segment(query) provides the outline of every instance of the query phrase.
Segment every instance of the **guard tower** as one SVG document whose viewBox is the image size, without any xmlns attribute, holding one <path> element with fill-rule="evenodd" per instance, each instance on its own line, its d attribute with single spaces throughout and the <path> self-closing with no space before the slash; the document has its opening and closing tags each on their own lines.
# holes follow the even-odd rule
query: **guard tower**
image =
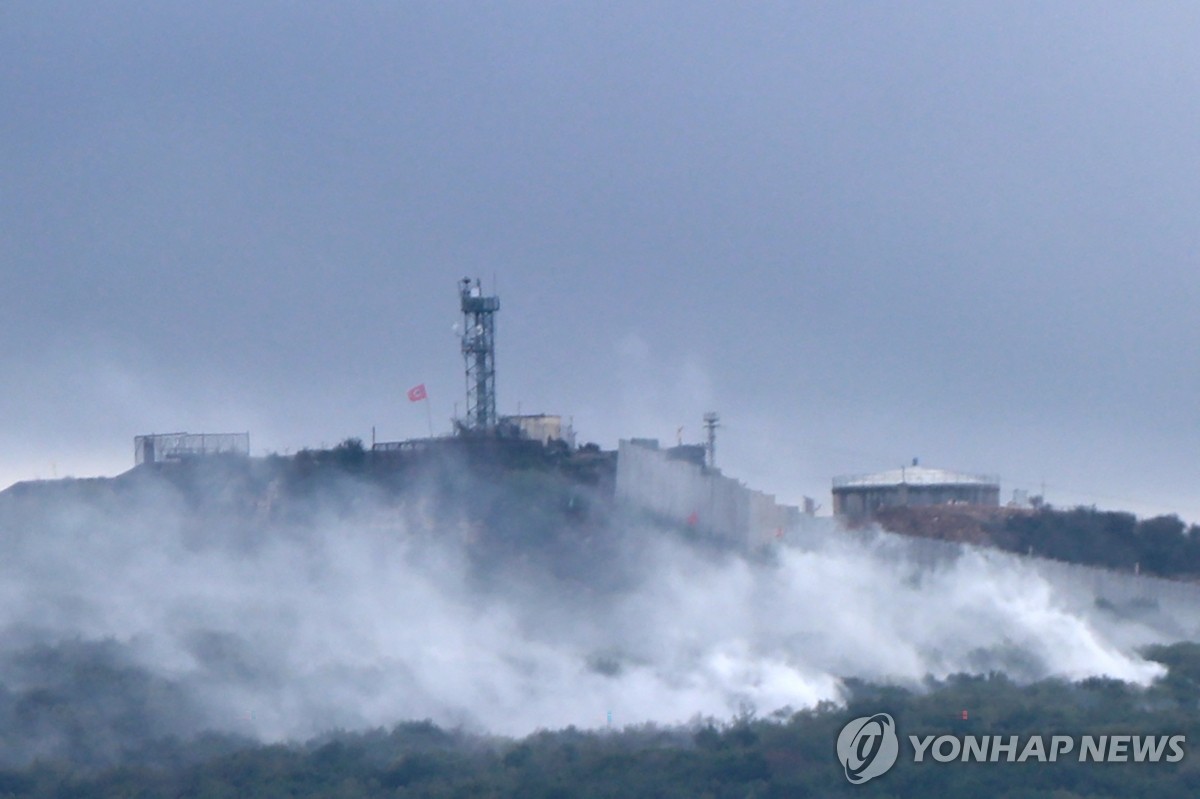
<svg viewBox="0 0 1200 799">
<path fill-rule="evenodd" d="M 460 283 L 461 306 L 463 314 L 462 350 L 465 362 L 466 390 L 466 417 L 461 426 L 464 430 L 480 433 L 490 433 L 496 430 L 494 315 L 500 309 L 498 296 L 484 296 L 480 281 L 464 278 Z"/>
</svg>

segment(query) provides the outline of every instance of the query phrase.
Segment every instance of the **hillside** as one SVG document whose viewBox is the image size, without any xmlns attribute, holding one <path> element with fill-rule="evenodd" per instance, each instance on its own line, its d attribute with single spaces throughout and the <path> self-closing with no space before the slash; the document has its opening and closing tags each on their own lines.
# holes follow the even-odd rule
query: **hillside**
<svg viewBox="0 0 1200 799">
<path fill-rule="evenodd" d="M 967 696 L 973 708 L 1029 705 L 1061 694 L 1060 716 L 1091 719 L 1097 697 L 1120 698 L 1123 718 L 1146 723 L 1178 693 L 1190 702 L 1190 671 L 1164 676 L 1152 646 L 1179 640 L 1197 621 L 1169 604 L 1132 611 L 1083 591 L 1060 591 L 1017 559 L 952 558 L 931 567 L 908 538 L 845 535 L 828 519 L 807 519 L 803 533 L 752 553 L 717 545 L 690 529 L 613 503 L 611 453 L 456 442 L 374 455 L 352 440 L 334 448 L 269 458 L 219 457 L 139 467 L 111 479 L 25 482 L 0 496 L 0 795 L 290 796 L 530 796 L 599 795 L 828 795 L 840 789 L 827 735 L 853 709 L 881 703 L 927 726 Z M 1061 525 L 1069 514 L 975 518 L 978 530 L 1000 539 L 1013 523 Z M 930 775 L 915 773 L 896 784 L 921 785 Z M 1026 730 L 1031 721 L 999 720 Z"/>
<path fill-rule="evenodd" d="M 479 735 L 418 720 L 360 733 L 333 733 L 302 743 L 266 747 L 217 737 L 185 744 L 167 739 L 118 768 L 90 771 L 44 763 L 0 772 L 0 794 L 11 797 L 130 797 L 185 799 L 205 797 L 340 797 L 344 799 L 474 797 L 545 799 L 629 797 L 679 797 L 932 796 L 1009 796 L 1086 799 L 1122 796 L 1193 796 L 1200 783 L 1190 750 L 1182 763 L 1125 763 L 1097 765 L 1072 761 L 983 764 L 914 762 L 901 756 L 894 769 L 866 788 L 848 784 L 832 748 L 841 726 L 854 717 L 888 711 L 913 735 L 959 734 L 1021 736 L 1113 730 L 1126 734 L 1183 734 L 1189 744 L 1200 737 L 1194 710 L 1200 700 L 1200 652 L 1193 643 L 1154 649 L 1149 654 L 1170 668 L 1164 678 L 1147 690 L 1110 680 L 1044 681 L 1022 687 L 1001 675 L 954 676 L 914 691 L 865 683 L 853 684 L 844 708 L 828 703 L 801 712 L 783 711 L 762 719 L 748 712 L 728 722 L 699 718 L 681 727 L 631 726 L 616 730 L 549 729 L 518 739 Z"/>
<path fill-rule="evenodd" d="M 1021 554 L 1030 554 L 1079 564 L 1177 579 L 1200 580 L 1200 525 L 1186 526 L 1177 516 L 1161 516 L 1140 520 L 1132 514 L 1081 507 L 1065 510 L 1051 508 L 1029 509 L 957 505 L 896 507 L 879 510 L 874 519 L 886 530 L 907 535 L 993 547 Z"/>
</svg>

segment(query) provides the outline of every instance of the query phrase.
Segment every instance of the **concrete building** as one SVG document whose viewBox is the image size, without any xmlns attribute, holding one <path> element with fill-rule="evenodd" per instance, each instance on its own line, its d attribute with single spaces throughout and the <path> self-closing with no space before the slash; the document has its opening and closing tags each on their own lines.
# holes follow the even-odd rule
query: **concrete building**
<svg viewBox="0 0 1200 799">
<path fill-rule="evenodd" d="M 564 423 L 562 416 L 546 414 L 506 415 L 499 420 L 501 428 L 511 427 L 519 431 L 523 437 L 546 444 L 555 440 L 561 440 L 571 447 L 575 447 L 575 435 L 572 425 L 568 422 Z"/>
<path fill-rule="evenodd" d="M 999 477 L 992 475 L 980 475 L 957 473 L 941 469 L 921 467 L 914 460 L 914 465 L 874 474 L 836 477 L 833 481 L 833 509 L 835 515 L 853 519 L 868 518 L 881 508 L 949 504 L 963 504 L 985 506 L 999 506 Z"/>
</svg>

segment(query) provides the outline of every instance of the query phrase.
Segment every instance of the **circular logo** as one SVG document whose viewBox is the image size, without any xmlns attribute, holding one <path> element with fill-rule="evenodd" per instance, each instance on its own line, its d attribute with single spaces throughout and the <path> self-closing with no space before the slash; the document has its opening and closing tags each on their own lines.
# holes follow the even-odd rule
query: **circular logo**
<svg viewBox="0 0 1200 799">
<path fill-rule="evenodd" d="M 856 718 L 845 725 L 838 736 L 836 747 L 839 759 L 844 768 L 846 777 L 851 784 L 861 784 L 885 773 L 893 766 L 898 756 L 899 746 L 894 719 L 885 712 L 868 717 Z"/>
</svg>

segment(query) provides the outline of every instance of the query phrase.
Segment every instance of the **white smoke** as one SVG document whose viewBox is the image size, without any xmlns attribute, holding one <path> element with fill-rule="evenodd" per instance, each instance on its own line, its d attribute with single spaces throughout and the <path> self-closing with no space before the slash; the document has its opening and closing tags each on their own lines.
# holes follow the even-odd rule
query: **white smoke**
<svg viewBox="0 0 1200 799">
<path fill-rule="evenodd" d="M 217 728 L 277 740 L 420 718 L 508 734 L 565 726 L 619 725 L 801 707 L 842 697 L 841 679 L 855 677 L 917 685 L 924 677 L 1000 669 L 1022 678 L 1108 676 L 1145 683 L 1161 670 L 1137 656 L 1135 647 L 1166 637 L 1150 624 L 1103 614 L 1010 560 L 969 553 L 936 566 L 919 566 L 902 546 L 822 528 L 764 558 L 749 558 L 688 543 L 651 526 L 621 521 L 614 530 L 587 533 L 617 537 L 617 567 L 598 558 L 595 579 L 561 579 L 517 558 L 490 571 L 471 559 L 475 529 L 461 520 L 380 507 L 363 499 L 352 514 L 317 514 L 311 523 L 206 528 L 176 494 L 150 485 L 129 496 L 81 501 L 77 490 L 38 514 L 9 513 L 4 521 L 0 575 L 0 650 L 11 655 L 34 643 L 114 640 L 145 672 L 181 688 L 192 703 L 179 729 Z M 14 689 L 37 679 L 10 670 L 0 678 Z"/>
</svg>

